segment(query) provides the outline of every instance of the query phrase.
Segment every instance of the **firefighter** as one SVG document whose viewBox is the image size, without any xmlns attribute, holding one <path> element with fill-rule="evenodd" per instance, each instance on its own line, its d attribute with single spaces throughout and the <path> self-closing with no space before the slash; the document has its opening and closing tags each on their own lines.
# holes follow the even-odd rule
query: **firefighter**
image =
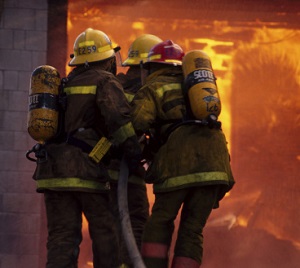
<svg viewBox="0 0 300 268">
<path fill-rule="evenodd" d="M 74 43 L 74 52 L 68 65 L 75 68 L 67 75 L 63 91 L 66 96 L 66 108 L 64 112 L 64 132 L 45 144 L 45 158 L 37 160 L 37 167 L 33 177 L 37 183 L 37 191 L 44 193 L 48 225 L 47 258 L 46 268 L 77 267 L 79 248 L 82 238 L 81 230 L 82 226 L 82 212 L 88 221 L 89 233 L 92 241 L 93 259 L 93 266 L 99 268 L 120 267 L 117 231 L 112 214 L 110 201 L 110 179 L 107 169 L 110 151 L 119 151 L 123 153 L 129 167 L 130 172 L 134 173 L 140 171 L 141 150 L 131 122 L 130 107 L 124 94 L 122 86 L 116 78 L 116 54 L 120 47 L 114 47 L 109 37 L 103 31 L 88 28 L 77 37 Z"/>
<path fill-rule="evenodd" d="M 137 93 L 132 102 L 133 125 L 138 135 L 152 128 L 157 129 L 156 138 L 162 142 L 148 169 L 145 177 L 146 183 L 153 184 L 153 191 L 155 195 L 155 200 L 150 217 L 146 224 L 142 240 L 141 254 L 147 268 L 167 268 L 170 262 L 168 258 L 174 227 L 174 221 L 182 207 L 179 227 L 174 250 L 174 256 L 171 268 L 178 268 L 186 267 L 193 268 L 198 268 L 202 262 L 203 240 L 203 229 L 213 208 L 217 208 L 221 199 L 232 188 L 234 181 L 231 170 L 226 140 L 218 122 L 214 124 L 205 124 L 206 121 L 190 120 L 187 105 L 183 92 L 184 77 L 182 67 L 182 60 L 184 53 L 181 47 L 170 40 L 167 40 L 156 45 L 150 50 L 148 60 L 144 65 L 148 72 L 146 83 Z"/>
<path fill-rule="evenodd" d="M 118 73 L 117 77 L 123 86 L 125 94 L 129 102 L 131 102 L 135 94 L 140 88 L 142 84 L 141 77 L 141 71 L 145 70 L 140 67 L 141 63 L 147 61 L 148 54 L 151 48 L 162 41 L 159 37 L 151 34 L 143 34 L 135 39 L 129 47 L 127 59 L 122 64 L 122 66 L 129 67 L 126 73 Z M 128 207 L 131 225 L 133 233 L 138 249 L 140 249 L 141 243 L 141 238 L 144 228 L 144 226 L 149 216 L 149 203 L 148 201 L 146 185 L 143 177 L 132 174 L 128 179 L 127 195 L 128 197 Z M 112 179 L 111 183 L 112 193 L 114 200 L 113 204 L 116 204 L 114 212 L 116 219 L 120 222 L 119 217 L 117 189 L 117 182 L 119 175 L 120 162 L 117 158 L 111 161 L 109 172 Z M 130 259 L 121 231 L 121 225 L 119 227 L 121 246 L 121 260 L 125 267 L 133 267 L 133 263 Z"/>
</svg>

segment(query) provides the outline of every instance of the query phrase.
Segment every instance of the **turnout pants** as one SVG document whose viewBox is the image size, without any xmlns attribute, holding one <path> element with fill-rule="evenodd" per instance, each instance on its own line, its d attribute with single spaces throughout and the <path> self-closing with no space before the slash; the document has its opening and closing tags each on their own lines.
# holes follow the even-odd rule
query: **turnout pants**
<svg viewBox="0 0 300 268">
<path fill-rule="evenodd" d="M 153 206 L 152 213 L 145 227 L 142 243 L 142 256 L 147 268 L 167 268 L 169 261 L 168 257 L 174 228 L 174 221 L 182 205 L 180 221 L 174 252 L 174 256 L 172 268 L 183 267 L 198 268 L 202 262 L 203 248 L 203 229 L 212 210 L 217 200 L 218 190 L 219 186 L 211 186 L 193 187 L 170 192 L 160 193 L 155 195 L 155 202 Z"/>
<path fill-rule="evenodd" d="M 82 240 L 82 214 L 83 212 L 88 222 L 89 233 L 92 241 L 93 263 L 95 268 L 114 268 L 119 267 L 118 246 L 117 234 L 112 215 L 109 209 L 109 193 L 96 193 L 57 191 L 46 191 L 44 195 L 48 225 L 47 260 L 46 268 L 77 268 L 78 265 L 79 247 Z"/>
</svg>

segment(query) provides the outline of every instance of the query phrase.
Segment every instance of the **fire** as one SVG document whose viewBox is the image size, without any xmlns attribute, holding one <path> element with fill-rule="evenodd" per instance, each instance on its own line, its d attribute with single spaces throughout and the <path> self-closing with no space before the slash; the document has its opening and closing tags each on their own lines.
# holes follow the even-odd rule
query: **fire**
<svg viewBox="0 0 300 268">
<path fill-rule="evenodd" d="M 300 102 L 299 95 L 299 52 L 297 45 L 300 39 L 299 31 L 283 29 L 272 29 L 262 28 L 255 31 L 252 42 L 241 43 L 235 53 L 233 67 L 235 89 L 238 94 L 236 107 L 240 108 L 239 114 L 234 117 L 240 131 L 245 136 L 239 141 L 240 146 L 245 145 L 242 153 L 235 151 L 237 157 L 247 154 L 254 165 L 248 162 L 252 168 L 243 167 L 247 170 L 246 176 L 250 176 L 252 181 L 256 178 L 263 178 L 266 182 L 247 190 L 240 189 L 245 194 L 251 190 L 257 189 L 260 194 L 248 214 L 246 209 L 238 218 L 245 227 L 264 230 L 278 239 L 287 239 L 295 245 L 299 245 L 300 238 L 297 234 L 297 225 L 292 222 L 289 230 L 283 227 L 288 223 L 284 220 L 278 220 L 290 213 L 289 217 L 294 218 L 297 209 L 293 207 L 285 207 L 297 198 L 292 189 L 297 186 L 297 181 L 293 179 L 298 175 L 297 168 L 299 164 L 298 156 L 299 152 L 285 137 L 285 133 L 299 133 L 299 106 Z M 286 157 L 282 160 L 278 159 L 279 154 Z M 241 84 L 245 85 L 241 89 L 236 87 Z M 298 142 L 291 137 L 291 142 Z M 289 114 L 293 116 L 289 119 L 287 118 Z M 248 135 L 252 132 L 252 138 Z M 287 187 L 294 184 L 292 188 Z"/>
<path fill-rule="evenodd" d="M 139 16 L 142 12 L 137 8 L 147 8 L 138 6 L 124 9 L 124 15 L 121 11 L 111 14 L 108 6 L 89 6 L 79 1 L 69 2 L 68 27 L 69 40 L 68 51 L 72 52 L 73 43 L 77 35 L 89 27 L 100 29 L 107 33 L 114 43 L 121 45 L 122 59 L 126 58 L 129 46 L 136 37 L 144 33 L 152 33 L 164 39 L 172 39 L 183 47 L 185 51 L 202 48 L 210 57 L 215 74 L 222 105 L 220 118 L 232 157 L 232 164 L 237 183 L 233 191 L 224 198 L 219 209 L 213 212 L 207 224 L 207 243 L 208 251 L 215 232 L 225 235 L 229 232 L 233 248 L 229 254 L 234 254 L 235 249 L 241 254 L 241 242 L 261 234 L 267 241 L 274 241 L 269 246 L 287 241 L 292 251 L 299 254 L 300 246 L 300 226 L 297 214 L 300 204 L 299 195 L 300 183 L 298 182 L 300 161 L 299 144 L 300 110 L 300 35 L 299 28 L 289 29 L 285 27 L 285 23 L 273 21 L 264 22 L 260 20 L 248 21 L 241 18 L 233 23 L 227 20 L 213 21 L 198 19 L 159 17 L 152 18 Z M 229 246 L 217 236 L 216 240 L 220 246 L 219 253 Z M 150 205 L 154 202 L 151 185 L 147 186 Z M 252 256 L 253 250 L 258 245 L 254 244 L 245 256 Z M 87 234 L 87 222 L 83 223 L 83 232 Z M 205 267 L 216 267 L 216 262 L 212 266 L 207 262 Z M 218 245 L 212 242 L 213 253 Z M 246 257 L 244 263 L 253 261 Z M 91 266 L 89 260 L 85 262 L 87 267 Z M 66 72 L 71 69 L 66 65 Z"/>
<path fill-rule="evenodd" d="M 144 31 L 145 27 L 144 23 L 142 22 L 140 22 L 136 21 L 138 22 L 133 22 L 132 25 L 132 29 L 140 30 Z"/>
</svg>

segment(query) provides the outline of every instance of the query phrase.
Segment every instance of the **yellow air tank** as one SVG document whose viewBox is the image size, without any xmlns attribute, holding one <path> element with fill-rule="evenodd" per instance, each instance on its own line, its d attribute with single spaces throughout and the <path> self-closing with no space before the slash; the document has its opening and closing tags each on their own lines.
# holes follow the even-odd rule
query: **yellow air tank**
<svg viewBox="0 0 300 268">
<path fill-rule="evenodd" d="M 209 56 L 204 52 L 200 50 L 193 50 L 185 54 L 182 62 L 182 66 L 184 74 L 185 81 L 184 82 L 185 94 L 187 94 L 191 110 L 195 118 L 200 120 L 207 119 L 210 115 L 214 115 L 218 117 L 221 111 L 221 103 L 216 83 L 216 79 L 214 75 Z"/>
<path fill-rule="evenodd" d="M 33 72 L 31 76 L 31 80 L 29 92 L 29 99 L 28 122 L 27 121 L 28 131 L 29 135 L 35 140 L 42 144 L 55 136 L 57 132 L 58 128 L 59 105 L 58 101 L 59 89 L 61 81 L 59 72 L 54 67 L 47 65 L 43 65 L 36 68 Z"/>
</svg>

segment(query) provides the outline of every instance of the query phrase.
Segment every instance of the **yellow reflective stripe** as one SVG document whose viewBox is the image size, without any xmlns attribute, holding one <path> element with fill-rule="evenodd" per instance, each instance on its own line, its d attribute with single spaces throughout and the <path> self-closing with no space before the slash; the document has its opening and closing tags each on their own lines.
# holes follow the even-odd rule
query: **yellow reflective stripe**
<svg viewBox="0 0 300 268">
<path fill-rule="evenodd" d="M 125 95 L 129 103 L 132 102 L 133 98 L 134 98 L 134 94 L 126 93 L 125 91 Z"/>
<path fill-rule="evenodd" d="M 78 86 L 68 87 L 64 88 L 64 92 L 68 95 L 73 94 L 96 94 L 97 85 L 92 85 L 90 86 Z"/>
<path fill-rule="evenodd" d="M 200 172 L 202 173 L 189 174 L 189 175 L 174 177 L 171 178 L 166 180 L 162 183 L 158 184 L 154 184 L 154 191 L 160 191 L 166 189 L 175 188 L 179 188 L 182 186 L 192 184 L 206 184 L 214 182 L 219 182 L 224 184 L 228 184 L 229 183 L 229 179 L 227 173 L 223 172 Z"/>
<path fill-rule="evenodd" d="M 39 180 L 35 181 L 37 182 L 37 188 L 49 189 L 70 188 L 81 188 L 99 190 L 109 190 L 110 188 L 109 182 L 98 182 L 90 180 L 83 180 L 79 178 L 73 177 L 70 177 L 66 178 L 54 178 Z"/>
<path fill-rule="evenodd" d="M 135 58 L 129 58 L 122 63 L 124 64 L 139 64 L 138 60 Z"/>
<path fill-rule="evenodd" d="M 100 47 L 98 48 L 98 52 L 105 52 L 113 49 L 111 45 L 105 45 L 107 46 Z"/>
<path fill-rule="evenodd" d="M 180 89 L 181 91 L 181 84 L 179 83 L 173 83 L 171 84 L 167 84 L 155 90 L 159 97 L 162 97 L 165 92 L 172 90 L 178 90 Z"/>
<path fill-rule="evenodd" d="M 158 55 L 154 55 L 149 57 L 149 61 L 157 59 L 161 59 L 161 54 L 156 54 Z"/>
<path fill-rule="evenodd" d="M 131 122 L 128 122 L 128 123 L 119 128 L 119 129 L 112 134 L 113 137 L 115 142 L 118 144 L 120 144 L 122 143 L 128 138 L 135 135 L 135 131 L 133 127 Z"/>
<path fill-rule="evenodd" d="M 140 53 L 140 58 L 147 58 L 148 57 L 148 53 Z"/>
<path fill-rule="evenodd" d="M 180 65 L 182 64 L 182 61 L 173 59 L 165 59 L 165 63 L 166 62 L 176 63 Z"/>
<path fill-rule="evenodd" d="M 140 185 L 144 185 L 146 184 L 143 178 L 142 178 L 134 175 L 130 175 L 128 178 L 128 182 L 131 183 Z M 110 178 L 111 176 L 112 181 L 113 181 L 117 182 L 119 177 L 119 171 L 109 169 L 108 171 Z"/>
<path fill-rule="evenodd" d="M 90 46 L 94 45 L 96 43 L 93 41 L 83 41 L 85 42 L 80 42 L 79 45 L 79 47 Z"/>
</svg>

